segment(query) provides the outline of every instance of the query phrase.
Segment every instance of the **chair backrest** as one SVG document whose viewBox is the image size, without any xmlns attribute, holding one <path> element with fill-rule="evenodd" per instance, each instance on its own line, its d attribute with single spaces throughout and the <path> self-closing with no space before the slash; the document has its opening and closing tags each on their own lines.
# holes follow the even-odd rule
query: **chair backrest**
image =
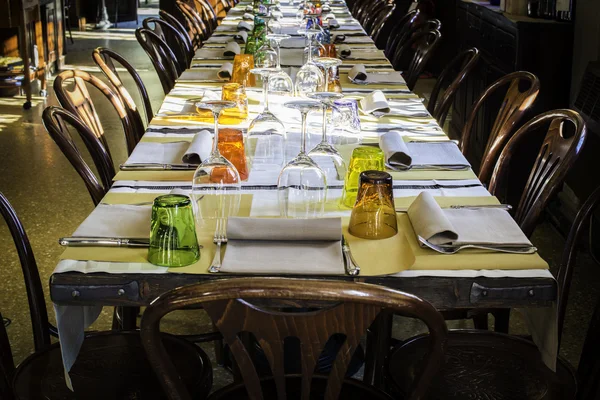
<svg viewBox="0 0 600 400">
<path fill-rule="evenodd" d="M 379 1 L 372 2 L 368 8 L 357 20 L 359 21 L 366 33 L 370 35 L 371 31 L 371 27 L 374 19 L 378 15 L 380 11 L 384 9 L 387 5 L 386 1 L 382 0 L 377 0 Z"/>
<path fill-rule="evenodd" d="M 394 27 L 390 32 L 385 46 L 384 53 L 390 60 L 394 55 L 402 39 L 406 36 L 407 32 L 411 30 L 417 20 L 420 13 L 420 9 L 416 9 L 410 11 L 402 17 L 398 23 Z"/>
<path fill-rule="evenodd" d="M 42 116 L 43 124 L 52 138 L 83 180 L 90 194 L 95 205 L 99 203 L 111 186 L 115 172 L 112 159 L 104 145 L 94 132 L 75 115 L 60 107 L 52 106 L 45 109 Z M 84 159 L 72 138 L 67 126 L 68 124 L 77 131 L 91 156 L 99 176 L 95 175 Z"/>
<path fill-rule="evenodd" d="M 441 26 L 441 22 L 437 18 L 420 23 L 417 21 L 397 39 L 396 46 L 392 51 L 392 54 L 388 57 L 395 70 L 402 71 L 408 71 L 410 64 L 414 59 L 413 54 L 416 42 L 414 37 L 425 32 L 436 30 L 440 32 Z M 410 45 L 406 45 L 410 42 Z"/>
<path fill-rule="evenodd" d="M 175 27 L 166 21 L 155 17 L 151 17 L 143 20 L 142 23 L 143 27 L 154 32 L 167 43 L 170 43 L 166 36 L 170 36 L 171 40 L 177 45 L 171 47 L 177 57 L 177 61 L 182 71 L 190 67 L 194 52 L 193 47 L 186 33 L 180 31 Z"/>
<path fill-rule="evenodd" d="M 207 25 L 210 33 L 214 32 L 218 25 L 218 20 L 217 15 L 214 9 L 207 1 L 203 0 L 193 0 L 196 10 L 200 13 L 201 11 L 203 16 L 203 20 Z"/>
<path fill-rule="evenodd" d="M 190 63 L 193 58 L 195 49 L 193 42 L 193 36 L 190 31 L 183 25 L 188 23 L 185 18 L 181 12 L 177 13 L 183 17 L 183 22 L 178 19 L 174 15 L 167 12 L 163 10 L 159 10 L 159 15 L 161 19 L 167 22 L 179 31 L 184 37 L 186 43 L 186 47 L 188 47 L 191 52 L 189 55 L 189 59 Z"/>
<path fill-rule="evenodd" d="M 136 38 L 149 57 L 158 75 L 165 94 L 168 94 L 174 86 L 176 80 L 182 72 L 171 49 L 157 34 L 150 30 L 145 28 L 138 28 L 135 32 Z"/>
<path fill-rule="evenodd" d="M 569 171 L 579 156 L 587 134 L 586 126 L 583 119 L 576 111 L 565 109 L 551 111 L 538 115 L 520 128 L 508 142 L 501 153 L 493 173 L 489 188 L 490 193 L 502 199 L 506 199 L 511 191 L 519 194 L 520 199 L 514 215 L 515 220 L 527 236 L 531 235 L 543 211 L 553 195 L 560 189 Z M 532 142 L 540 130 L 549 126 L 524 188 L 509 187 L 510 163 L 514 162 L 513 157 L 520 147 Z M 520 175 L 524 175 L 522 171 L 518 171 Z"/>
<path fill-rule="evenodd" d="M 204 40 L 206 40 L 210 35 L 209 30 L 201 15 L 200 15 L 195 8 L 182 1 L 178 0 L 175 3 L 178 9 L 186 19 L 189 31 L 194 35 L 192 41 L 195 51 L 202 46 Z"/>
<path fill-rule="evenodd" d="M 373 39 L 374 43 L 378 43 L 379 36 L 383 30 L 383 28 L 393 14 L 396 9 L 396 3 L 388 5 L 383 9 L 380 12 L 377 18 L 373 22 L 371 30 L 371 36 Z"/>
<path fill-rule="evenodd" d="M 431 115 L 437 120 L 439 125 L 443 127 L 451 105 L 453 104 L 455 96 L 459 88 L 475 68 L 480 58 L 480 54 L 478 48 L 470 48 L 458 54 L 442 72 L 438 78 L 431 93 L 427 108 Z M 445 90 L 442 97 L 438 104 L 438 97 L 443 87 Z M 451 74 L 458 70 L 457 75 L 452 79 Z"/>
<path fill-rule="evenodd" d="M 441 33 L 437 30 L 419 32 L 412 36 L 399 50 L 398 55 L 398 59 L 401 59 L 403 54 L 409 52 L 413 52 L 412 58 L 407 68 L 402 73 L 409 90 L 413 90 L 416 83 L 420 75 L 423 71 L 438 45 L 441 39 Z"/>
<path fill-rule="evenodd" d="M 486 100 L 495 94 L 497 90 L 508 85 L 508 89 L 500 107 L 495 121 L 487 139 L 478 175 L 481 183 L 488 184 L 500 153 L 514 132 L 514 127 L 533 104 L 540 90 L 540 81 L 534 74 L 524 71 L 518 71 L 505 75 L 487 87 L 479 98 L 474 104 L 470 114 L 464 126 L 460 144 L 463 154 L 468 157 L 470 151 L 475 145 L 477 138 L 473 132 L 479 109 L 484 105 Z M 529 87 L 523 91 L 519 90 L 524 82 Z"/>
<path fill-rule="evenodd" d="M 138 141 L 144 133 L 144 124 L 138 108 L 135 102 L 129 92 L 124 85 L 115 66 L 115 61 L 121 65 L 128 72 L 135 84 L 143 104 L 145 114 L 147 123 L 149 123 L 153 116 L 151 104 L 146 88 L 137 71 L 124 57 L 110 49 L 99 47 L 92 52 L 92 58 L 113 86 L 114 86 L 121 97 L 121 101 L 125 106 L 132 122 L 136 128 L 137 138 Z"/>
<path fill-rule="evenodd" d="M 135 125 L 131 120 L 126 108 L 121 100 L 121 96 L 100 79 L 86 72 L 79 70 L 65 70 L 56 76 L 53 86 L 55 94 L 61 106 L 79 117 L 79 119 L 96 135 L 110 156 L 110 150 L 104 134 L 103 128 L 87 88 L 86 83 L 97 89 L 111 102 L 121 121 L 124 130 L 127 148 L 130 155 L 139 140 L 139 134 Z M 73 81 L 73 89 L 69 91 L 65 84 Z"/>
<path fill-rule="evenodd" d="M 161 318 L 171 312 L 187 306 L 202 305 L 228 344 L 239 368 L 250 399 L 256 400 L 263 398 L 258 374 L 239 335 L 244 332 L 253 334 L 262 347 L 271 367 L 279 399 L 285 399 L 284 339 L 292 337 L 300 340 L 302 377 L 301 382 L 302 398 L 307 400 L 316 363 L 326 343 L 333 335 L 340 334 L 346 337 L 338 352 L 328 378 L 325 399 L 337 399 L 349 362 L 363 334 L 381 312 L 392 312 L 422 320 L 428 327 L 430 334 L 429 351 L 413 384 L 413 389 L 406 399 L 423 399 L 431 379 L 442 362 L 446 339 L 446 327 L 442 317 L 430 304 L 412 295 L 375 285 L 337 281 L 271 278 L 237 278 L 217 281 L 177 288 L 157 298 L 145 311 L 141 325 L 142 340 L 150 362 L 170 399 L 190 399 L 161 342 L 159 327 Z M 272 308 L 282 304 L 291 307 L 296 306 L 302 307 L 309 303 L 332 304 L 310 312 L 291 312 Z"/>
<path fill-rule="evenodd" d="M 0 400 L 14 400 L 14 394 L 12 388 L 12 383 L 15 371 L 14 361 L 10 345 L 8 336 L 1 313 L 0 314 Z"/>
</svg>

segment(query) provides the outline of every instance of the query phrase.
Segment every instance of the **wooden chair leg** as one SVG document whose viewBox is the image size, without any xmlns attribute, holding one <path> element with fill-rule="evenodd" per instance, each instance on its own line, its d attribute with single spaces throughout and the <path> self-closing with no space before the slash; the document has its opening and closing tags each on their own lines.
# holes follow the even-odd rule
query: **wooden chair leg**
<svg viewBox="0 0 600 400">
<path fill-rule="evenodd" d="M 494 327 L 495 332 L 504 333 L 508 334 L 509 330 L 510 316 L 510 309 L 500 309 L 502 310 L 497 310 L 492 313 L 495 323 L 494 322 L 495 329 Z"/>
<path fill-rule="evenodd" d="M 474 324 L 475 329 L 487 330 L 489 329 L 488 322 L 488 314 L 486 313 L 480 313 L 482 314 L 477 314 L 473 315 L 472 319 Z"/>
<path fill-rule="evenodd" d="M 390 349 L 393 314 L 389 313 L 381 313 L 367 331 L 367 338 L 365 360 L 365 365 L 363 381 L 378 388 L 382 388 L 384 384 L 383 378 L 384 376 L 384 370 L 385 357 Z"/>
</svg>

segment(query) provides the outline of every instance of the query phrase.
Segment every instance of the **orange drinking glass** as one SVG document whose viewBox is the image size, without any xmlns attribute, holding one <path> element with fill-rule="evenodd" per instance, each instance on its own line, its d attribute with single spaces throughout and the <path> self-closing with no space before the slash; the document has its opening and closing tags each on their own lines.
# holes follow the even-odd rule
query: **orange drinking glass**
<svg viewBox="0 0 600 400">
<path fill-rule="evenodd" d="M 249 54 L 239 54 L 234 57 L 233 70 L 232 75 L 231 82 L 240 84 L 246 87 L 254 87 L 256 84 L 255 76 L 249 71 L 254 68 L 254 60 L 253 55 Z"/>
<path fill-rule="evenodd" d="M 247 180 L 249 173 L 246 159 L 243 134 L 241 130 L 228 128 L 223 128 L 219 130 L 219 137 L 218 148 L 221 155 L 231 162 L 236 168 L 240 176 L 240 180 Z"/>
<path fill-rule="evenodd" d="M 225 125 L 234 125 L 242 123 L 248 116 L 248 100 L 244 86 L 238 83 L 229 83 L 222 86 L 222 101 L 231 101 L 236 103 L 236 107 L 229 109 L 224 109 L 218 122 Z"/>
</svg>

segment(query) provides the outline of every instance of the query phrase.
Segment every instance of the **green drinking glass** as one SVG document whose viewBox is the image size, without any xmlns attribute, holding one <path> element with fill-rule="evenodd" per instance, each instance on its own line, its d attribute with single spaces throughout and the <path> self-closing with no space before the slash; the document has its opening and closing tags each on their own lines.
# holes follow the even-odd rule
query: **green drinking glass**
<svg viewBox="0 0 600 400">
<path fill-rule="evenodd" d="M 148 255 L 148 260 L 151 264 L 167 267 L 183 267 L 194 263 L 200 259 L 200 252 L 196 234 L 192 204 L 190 197 L 183 195 L 170 194 L 157 197 L 154 201 L 152 209 L 150 240 Z"/>
<path fill-rule="evenodd" d="M 358 191 L 360 175 L 363 172 L 368 170 L 385 171 L 385 157 L 384 153 L 380 148 L 372 146 L 360 146 L 353 150 L 347 171 L 342 195 L 341 204 L 346 207 L 352 208 L 356 201 Z"/>
</svg>

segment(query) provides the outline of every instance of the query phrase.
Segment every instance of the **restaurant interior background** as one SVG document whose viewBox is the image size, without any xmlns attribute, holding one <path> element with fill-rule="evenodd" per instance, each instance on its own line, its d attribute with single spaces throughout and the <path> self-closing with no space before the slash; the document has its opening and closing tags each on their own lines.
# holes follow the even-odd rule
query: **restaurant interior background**
<svg viewBox="0 0 600 400">
<path fill-rule="evenodd" d="M 173 12 L 174 0 L 106 0 L 106 13 L 113 26 L 98 30 L 96 26 L 102 9 L 100 0 L 41 0 L 33 6 L 40 11 L 25 24 L 27 44 L 19 43 L 20 31 L 23 27 L 18 21 L 20 0 L 0 0 L 0 60 L 22 57 L 22 49 L 27 48 L 37 75 L 32 84 L 30 100 L 20 86 L 18 74 L 0 64 L 0 190 L 11 202 L 24 224 L 32 244 L 42 279 L 48 310 L 52 309 L 47 283 L 63 250 L 56 238 L 69 236 L 94 208 L 84 184 L 43 127 L 41 120 L 42 111 L 49 105 L 58 105 L 51 84 L 58 71 L 80 69 L 105 79 L 91 57 L 92 50 L 99 46 L 110 48 L 125 56 L 135 67 L 148 89 L 153 109 L 158 110 L 165 96 L 152 64 L 133 34 L 144 18 L 158 15 L 159 9 Z M 539 76 L 543 90 L 537 103 L 521 124 L 537 114 L 555 108 L 573 108 L 583 114 L 589 129 L 586 146 L 560 194 L 552 203 L 531 239 L 553 272 L 557 267 L 565 241 L 565 236 L 581 203 L 600 183 L 600 63 L 600 2 L 596 0 L 576 0 L 576 12 L 571 22 L 523 17 L 502 16 L 488 1 L 464 0 L 435 0 L 435 15 L 442 23 L 443 44 L 413 91 L 427 99 L 440 71 L 458 51 L 475 43 L 484 51 L 485 62 L 460 92 L 446 122 L 445 130 L 457 140 L 475 95 L 500 76 L 515 70 L 528 70 Z M 8 333 L 16 362 L 23 360 L 33 349 L 31 327 L 20 263 L 6 226 L 0 222 L 0 248 L 1 260 L 0 307 Z M 578 257 L 560 354 L 576 367 L 588 324 L 600 293 L 600 273 L 588 248 Z M 127 150 L 122 144 L 121 123 L 106 99 L 94 92 L 92 96 L 117 165 L 127 160 Z M 197 321 L 175 316 L 167 321 L 166 330 L 178 333 L 198 331 Z M 422 330 L 420 325 L 398 319 L 394 326 L 396 337 L 409 337 Z M 103 330 L 110 329 L 113 317 L 112 310 L 106 307 L 91 329 Z M 523 319 L 511 318 L 511 333 L 526 334 Z M 396 16 L 401 17 L 409 7 L 409 0 L 397 0 Z M 228 383 L 230 374 L 215 375 L 215 387 Z M 448 322 L 449 327 L 470 327 L 470 320 Z M 491 115 L 499 105 L 491 105 L 483 114 Z M 205 350 L 214 358 L 213 345 L 203 345 Z M 490 125 L 494 119 L 484 117 L 480 123 Z M 132 85 L 131 79 L 124 74 L 125 85 Z M 600 242 L 596 240 L 596 252 L 600 252 Z"/>
</svg>

